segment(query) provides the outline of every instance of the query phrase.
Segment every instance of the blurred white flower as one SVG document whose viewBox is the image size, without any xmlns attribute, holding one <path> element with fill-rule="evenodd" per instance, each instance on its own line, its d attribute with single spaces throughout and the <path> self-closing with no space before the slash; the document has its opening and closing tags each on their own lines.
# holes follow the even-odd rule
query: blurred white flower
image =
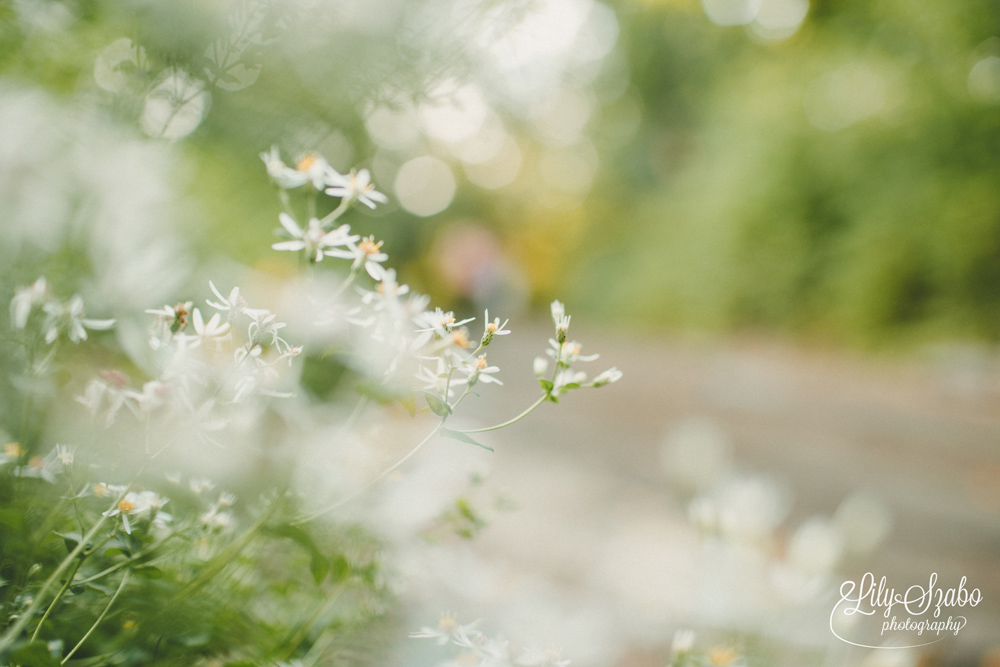
<svg viewBox="0 0 1000 667">
<path fill-rule="evenodd" d="M 206 347 L 213 343 L 218 347 L 224 341 L 231 339 L 230 326 L 228 322 L 221 322 L 220 313 L 215 313 L 206 324 L 198 308 L 194 308 L 192 315 L 192 322 L 195 334 L 183 334 L 177 337 L 184 341 L 191 348 L 196 348 L 202 346 Z"/>
<path fill-rule="evenodd" d="M 325 231 L 321 222 L 315 218 L 310 219 L 306 229 L 301 228 L 291 216 L 284 212 L 279 215 L 279 220 L 282 226 L 295 240 L 273 243 L 272 249 L 280 251 L 304 251 L 310 262 L 320 262 L 323 258 L 326 249 L 346 246 L 360 237 L 350 235 L 350 227 L 345 224 L 331 231 Z"/>
<path fill-rule="evenodd" d="M 39 277 L 33 284 L 27 287 L 18 287 L 10 304 L 11 322 L 13 327 L 17 329 L 25 329 L 31 310 L 36 304 L 43 303 L 50 297 L 45 277 Z"/>
<path fill-rule="evenodd" d="M 623 377 L 623 373 L 615 367 L 612 367 L 597 375 L 591 382 L 591 386 L 597 388 L 612 383 L 616 382 Z"/>
<path fill-rule="evenodd" d="M 47 316 L 44 326 L 46 330 L 45 341 L 50 344 L 54 342 L 62 329 L 66 331 L 71 341 L 77 343 L 88 338 L 86 329 L 97 330 L 107 330 L 114 326 L 115 319 L 89 319 L 84 317 L 85 313 L 83 301 L 79 295 L 74 295 L 65 305 L 55 301 L 50 301 L 44 304 L 43 308 Z"/>
<path fill-rule="evenodd" d="M 272 147 L 269 153 L 263 153 L 259 156 L 264 162 L 270 177 L 278 186 L 284 189 L 292 189 L 308 184 L 317 191 L 321 190 L 327 186 L 336 185 L 341 177 L 329 164 L 323 157 L 316 153 L 307 153 L 299 161 L 293 169 L 287 166 L 281 161 L 279 149 Z"/>
<path fill-rule="evenodd" d="M 550 648 L 544 649 L 536 647 L 526 647 L 515 661 L 516 665 L 521 665 L 525 667 L 566 667 L 572 662 L 568 659 L 563 659 L 559 650 Z"/>
<path fill-rule="evenodd" d="M 375 280 L 381 280 L 381 268 L 380 263 L 388 260 L 388 255 L 380 250 L 384 241 L 374 242 L 374 236 L 370 236 L 355 244 L 352 240 L 348 240 L 346 249 L 330 249 L 323 252 L 327 256 L 353 260 L 351 271 L 356 271 L 363 266 L 368 274 Z"/>
<path fill-rule="evenodd" d="M 253 318 L 264 310 L 259 309 L 252 309 L 247 307 L 247 303 L 240 293 L 238 285 L 233 287 L 228 298 L 223 296 L 211 280 L 209 281 L 210 287 L 213 292 L 220 301 L 217 302 L 206 299 L 206 304 L 220 311 L 227 313 L 227 318 L 230 323 L 234 322 L 238 315 L 245 314 Z"/>
<path fill-rule="evenodd" d="M 373 209 L 377 206 L 375 202 L 384 203 L 388 202 L 388 198 L 382 193 L 375 190 L 372 182 L 370 173 L 366 168 L 359 171 L 352 170 L 349 175 L 337 175 L 332 178 L 331 186 L 325 190 L 326 194 L 350 200 L 356 200 Z"/>
<path fill-rule="evenodd" d="M 555 299 L 550 306 L 552 318 L 555 324 L 556 338 L 559 343 L 564 343 L 567 337 L 571 316 L 566 315 L 564 304 Z"/>
<path fill-rule="evenodd" d="M 499 367 L 488 365 L 485 354 L 477 357 L 472 361 L 462 366 L 462 370 L 467 374 L 466 382 L 470 388 L 476 384 L 480 380 L 486 383 L 495 383 L 499 385 L 504 384 L 499 380 L 490 375 L 499 371 Z"/>
</svg>

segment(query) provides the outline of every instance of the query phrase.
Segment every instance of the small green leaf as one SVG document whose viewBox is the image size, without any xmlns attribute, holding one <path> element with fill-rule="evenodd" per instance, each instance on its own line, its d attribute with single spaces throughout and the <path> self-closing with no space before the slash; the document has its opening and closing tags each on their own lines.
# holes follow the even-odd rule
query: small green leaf
<svg viewBox="0 0 1000 667">
<path fill-rule="evenodd" d="M 8 656 L 11 665 L 21 665 L 25 667 L 58 667 L 59 661 L 52 654 L 49 650 L 45 642 L 39 641 L 25 644 L 10 652 Z"/>
<path fill-rule="evenodd" d="M 551 381 L 541 378 L 540 377 L 539 382 L 540 386 L 547 392 L 545 393 L 549 393 L 554 389 L 554 385 Z"/>
<path fill-rule="evenodd" d="M 330 563 L 323 555 L 310 535 L 300 528 L 289 525 L 274 525 L 265 529 L 264 533 L 277 537 L 290 538 L 310 553 L 310 569 L 318 586 L 330 571 Z"/>
<path fill-rule="evenodd" d="M 55 534 L 63 538 L 67 551 L 72 552 L 82 540 L 82 535 L 74 532 L 70 533 L 60 533 L 56 532 Z"/>
<path fill-rule="evenodd" d="M 441 435 L 470 444 L 477 446 L 492 452 L 495 450 L 491 447 L 479 443 L 467 434 L 462 432 L 443 428 L 441 431 Z"/>
<path fill-rule="evenodd" d="M 338 555 L 332 559 L 332 579 L 336 582 L 342 581 L 348 578 L 351 573 L 351 568 L 349 563 L 343 555 Z"/>
<path fill-rule="evenodd" d="M 572 382 L 574 383 L 569 383 L 565 385 L 564 385 L 567 390 L 578 389 L 581 385 L 578 383 Z"/>
<path fill-rule="evenodd" d="M 433 394 L 425 392 L 424 396 L 430 408 L 436 415 L 444 417 L 452 413 L 451 407 L 441 398 Z"/>
</svg>

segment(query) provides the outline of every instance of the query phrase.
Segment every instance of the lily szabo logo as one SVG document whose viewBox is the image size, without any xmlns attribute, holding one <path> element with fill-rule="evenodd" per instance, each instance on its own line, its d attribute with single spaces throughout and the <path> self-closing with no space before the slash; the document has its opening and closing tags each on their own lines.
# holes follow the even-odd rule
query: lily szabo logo
<svg viewBox="0 0 1000 667">
<path fill-rule="evenodd" d="M 911 648 L 928 645 L 959 633 L 967 623 L 965 609 L 978 606 L 982 599 L 980 589 L 967 587 L 967 579 L 964 575 L 955 587 L 945 588 L 938 584 L 938 573 L 931 573 L 927 587 L 913 585 L 898 594 L 894 588 L 888 587 L 884 576 L 876 582 L 873 573 L 866 573 L 859 582 L 845 581 L 840 588 L 840 599 L 834 607 L 830 617 L 830 628 L 835 636 L 846 643 L 867 648 Z"/>
</svg>

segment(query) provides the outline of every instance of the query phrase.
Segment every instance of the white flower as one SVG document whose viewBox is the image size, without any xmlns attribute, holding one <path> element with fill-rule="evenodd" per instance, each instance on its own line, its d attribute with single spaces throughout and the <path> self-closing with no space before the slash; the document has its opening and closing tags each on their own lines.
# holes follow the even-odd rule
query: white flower
<svg viewBox="0 0 1000 667">
<path fill-rule="evenodd" d="M 389 200 L 384 194 L 375 190 L 371 180 L 370 173 L 366 168 L 359 171 L 352 170 L 349 175 L 338 175 L 333 178 L 332 187 L 325 189 L 326 195 L 359 201 L 373 210 L 376 206 L 375 202 L 385 203 Z"/>
<path fill-rule="evenodd" d="M 502 385 L 501 381 L 489 375 L 497 372 L 501 369 L 495 366 L 488 366 L 485 354 L 479 356 L 473 361 L 468 364 L 463 366 L 462 370 L 468 374 L 466 381 L 469 387 L 474 386 L 477 382 L 481 380 L 485 383 L 494 383 Z"/>
<path fill-rule="evenodd" d="M 253 318 L 256 314 L 266 311 L 259 309 L 252 309 L 247 307 L 247 303 L 240 293 L 239 287 L 233 287 L 228 298 L 223 296 L 211 280 L 210 287 L 220 302 L 216 302 L 206 299 L 206 304 L 220 311 L 227 312 L 227 319 L 231 324 L 240 314 L 246 314 Z"/>
<path fill-rule="evenodd" d="M 260 356 L 260 349 L 255 353 L 253 348 L 258 346 L 262 347 L 277 345 L 280 351 L 282 346 L 289 349 L 289 345 L 277 332 L 287 324 L 276 321 L 276 315 L 267 311 L 260 311 L 254 314 L 253 319 L 248 328 L 249 347 L 246 353 L 252 356 Z"/>
<path fill-rule="evenodd" d="M 115 324 L 115 319 L 91 319 L 85 318 L 83 300 L 79 295 L 75 295 L 65 305 L 54 301 L 46 302 L 43 307 L 47 317 L 44 325 L 46 329 L 45 341 L 50 344 L 54 342 L 58 336 L 60 329 L 65 328 L 71 341 L 77 343 L 88 338 L 86 329 L 99 330 L 108 330 Z"/>
<path fill-rule="evenodd" d="M 207 347 L 209 343 L 215 343 L 217 348 L 221 342 L 231 338 L 230 326 L 228 322 L 223 323 L 219 313 L 215 313 L 206 324 L 199 309 L 195 307 L 192 314 L 192 323 L 195 331 L 193 335 L 185 334 L 178 337 L 186 343 L 190 343 L 190 348 L 196 348 L 203 345 Z"/>
<path fill-rule="evenodd" d="M 266 167 L 270 178 L 280 187 L 284 189 L 291 189 L 299 187 L 308 183 L 316 190 L 320 190 L 329 185 L 336 185 L 340 176 L 328 163 L 323 157 L 315 153 L 308 153 L 301 158 L 294 169 L 285 165 L 281 159 L 279 150 L 273 146 L 269 153 L 261 153 L 260 156 Z"/>
<path fill-rule="evenodd" d="M 533 364 L 533 371 L 536 376 L 543 377 L 548 374 L 549 363 L 548 360 L 543 357 L 535 357 Z"/>
<path fill-rule="evenodd" d="M 586 381 L 586 373 L 573 371 L 568 369 L 557 372 L 555 377 L 554 386 L 551 392 L 552 395 L 557 396 L 561 395 L 570 390 L 578 388 Z"/>
<path fill-rule="evenodd" d="M 42 303 L 50 297 L 45 277 L 39 277 L 33 284 L 27 287 L 18 287 L 10 304 L 10 310 L 12 326 L 17 329 L 24 329 L 27 323 L 32 308 L 38 303 Z"/>
<path fill-rule="evenodd" d="M 315 218 L 311 218 L 306 229 L 302 229 L 291 216 L 284 212 L 278 215 L 282 227 L 295 239 L 272 244 L 272 249 L 282 251 L 304 251 L 310 262 L 318 262 L 322 260 L 325 249 L 346 246 L 360 237 L 350 235 L 350 226 L 345 224 L 329 232 L 324 230 L 321 222 Z"/>
<path fill-rule="evenodd" d="M 559 360 L 560 365 L 567 367 L 576 361 L 593 361 L 600 357 L 598 354 L 590 355 L 581 355 L 580 353 L 582 348 L 581 344 L 575 341 L 568 341 L 561 344 L 551 338 L 549 342 L 552 348 L 546 352 L 554 358 Z"/>
<path fill-rule="evenodd" d="M 431 639 L 435 639 L 438 645 L 445 645 L 451 640 L 454 633 L 459 627 L 454 616 L 449 613 L 443 615 L 437 626 L 433 628 L 427 626 L 423 627 L 418 631 L 410 633 L 408 637 L 418 639 L 424 638 Z M 474 627 L 474 623 L 464 627 L 469 628 Z"/>
<path fill-rule="evenodd" d="M 373 304 L 376 309 L 384 308 L 387 304 L 397 301 L 399 297 L 409 293 L 409 286 L 397 284 L 396 275 L 395 269 L 384 269 L 379 266 L 380 280 L 374 291 L 362 291 L 362 301 L 366 304 Z"/>
<path fill-rule="evenodd" d="M 114 508 L 103 513 L 105 517 L 121 516 L 124 529 L 126 533 L 131 534 L 131 526 L 129 516 L 134 516 L 150 509 L 149 505 L 139 505 L 142 500 L 137 492 L 129 492 L 122 498 Z"/>
<path fill-rule="evenodd" d="M 448 370 L 445 362 L 441 357 L 436 357 L 436 371 L 426 366 L 421 366 L 415 376 L 417 380 L 423 383 L 422 389 L 436 394 L 443 395 L 447 382 Z M 448 387 L 449 398 L 454 391 L 454 387 Z"/>
<path fill-rule="evenodd" d="M 76 447 L 56 444 L 55 455 L 60 464 L 67 467 L 73 465 L 75 457 L 75 453 Z"/>
<path fill-rule="evenodd" d="M 565 314 L 565 307 L 560 301 L 556 300 L 551 305 L 551 310 L 552 318 L 555 324 L 556 338 L 559 343 L 564 343 L 567 336 L 571 317 Z"/>
<path fill-rule="evenodd" d="M 50 483 L 56 483 L 56 479 L 55 474 L 61 472 L 62 467 L 56 455 L 56 451 L 54 450 L 46 457 L 32 457 L 25 465 L 16 467 L 13 472 L 14 476 L 25 478 L 38 478 Z"/>
<path fill-rule="evenodd" d="M 615 367 L 612 367 L 597 375 L 591 382 L 591 386 L 597 388 L 612 383 L 616 382 L 623 377 L 623 373 Z"/>
<path fill-rule="evenodd" d="M 227 511 L 221 511 L 217 505 L 213 505 L 209 510 L 200 516 L 201 523 L 209 530 L 215 530 L 224 531 L 233 525 L 234 521 L 232 513 Z"/>
<path fill-rule="evenodd" d="M 173 335 L 182 331 L 187 327 L 189 314 L 191 314 L 192 302 L 178 302 L 175 306 L 165 305 L 159 309 L 148 309 L 144 312 L 156 316 L 150 330 L 150 343 L 153 349 L 157 349 L 171 339 Z"/>
<path fill-rule="evenodd" d="M 485 324 L 484 333 L 481 339 L 480 347 L 485 347 L 490 344 L 495 336 L 502 335 L 506 335 L 511 332 L 505 328 L 509 320 L 506 320 L 500 325 L 500 319 L 496 318 L 490 322 L 488 310 L 486 308 L 484 320 Z"/>
<path fill-rule="evenodd" d="M 454 328 L 459 327 L 474 320 L 476 318 L 468 318 L 458 322 L 451 311 L 445 312 L 439 307 L 433 312 L 426 311 L 418 315 L 416 319 L 418 326 L 422 325 L 426 328 L 417 329 L 418 332 L 433 332 L 442 338 L 451 332 Z"/>
<path fill-rule="evenodd" d="M 382 241 L 376 243 L 373 236 L 369 236 L 356 244 L 352 241 L 348 241 L 346 250 L 336 249 L 327 250 L 323 253 L 328 256 L 353 260 L 351 271 L 356 271 L 363 265 L 368 274 L 375 280 L 380 280 L 382 276 L 380 263 L 386 261 L 389 256 L 381 251 Z"/>
</svg>

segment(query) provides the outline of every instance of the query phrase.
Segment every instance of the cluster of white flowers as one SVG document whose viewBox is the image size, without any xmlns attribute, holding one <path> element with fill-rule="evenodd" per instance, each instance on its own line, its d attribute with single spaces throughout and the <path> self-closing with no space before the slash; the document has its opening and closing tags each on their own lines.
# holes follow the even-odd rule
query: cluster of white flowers
<svg viewBox="0 0 1000 667">
<path fill-rule="evenodd" d="M 477 629 L 479 621 L 462 625 L 450 614 L 445 614 L 436 627 L 424 627 L 409 636 L 415 639 L 434 639 L 440 647 L 449 644 L 459 647 L 460 651 L 448 664 L 461 665 L 475 664 L 481 667 L 567 667 L 571 661 L 563 658 L 558 649 L 526 646 L 517 651 L 512 649 L 508 640 L 500 638 L 491 638 Z"/>
<path fill-rule="evenodd" d="M 115 319 L 86 319 L 83 301 L 79 295 L 75 295 L 65 302 L 59 300 L 52 294 L 44 277 L 39 277 L 32 285 L 18 288 L 10 304 L 11 323 L 14 328 L 23 330 L 27 327 L 32 311 L 38 306 L 45 315 L 41 326 L 46 344 L 53 344 L 61 334 L 65 333 L 74 344 L 88 339 L 87 329 L 96 330 L 108 330 L 115 324 Z"/>
<path fill-rule="evenodd" d="M 7 443 L 0 454 L 0 466 L 11 464 L 18 464 L 13 468 L 12 473 L 16 477 L 40 479 L 50 483 L 56 483 L 56 476 L 72 465 L 74 461 L 75 447 L 64 445 L 56 445 L 46 457 L 34 456 L 28 458 L 25 449 L 18 443 Z"/>
<path fill-rule="evenodd" d="M 551 313 L 555 328 L 556 337 L 549 340 L 550 347 L 546 352 L 555 362 L 554 372 L 549 376 L 549 361 L 543 357 L 536 357 L 534 364 L 534 371 L 541 385 L 548 393 L 551 400 L 556 401 L 558 397 L 571 390 L 583 387 L 600 387 L 618 381 L 623 375 L 615 366 L 607 369 L 588 381 L 586 372 L 576 371 L 571 368 L 576 361 L 589 362 L 599 358 L 599 354 L 581 355 L 582 346 L 579 342 L 567 340 L 571 316 L 566 315 L 564 304 L 557 300 L 551 304 Z"/>
</svg>

